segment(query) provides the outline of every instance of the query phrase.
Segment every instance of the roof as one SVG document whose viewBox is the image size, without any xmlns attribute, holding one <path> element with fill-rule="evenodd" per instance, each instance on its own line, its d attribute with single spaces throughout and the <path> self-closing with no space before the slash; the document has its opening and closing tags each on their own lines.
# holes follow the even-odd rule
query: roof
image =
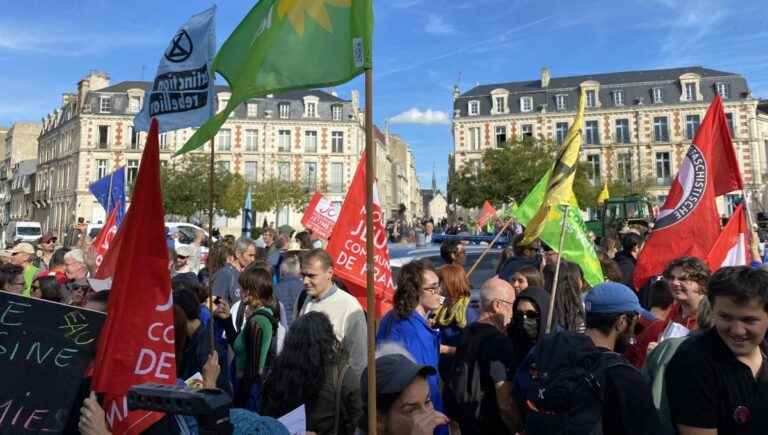
<svg viewBox="0 0 768 435">
<path fill-rule="evenodd" d="M 571 88 L 577 87 L 581 83 L 588 80 L 594 80 L 603 85 L 661 82 L 677 80 L 682 75 L 686 73 L 695 73 L 703 77 L 713 77 L 738 76 L 738 74 L 710 69 L 698 66 L 665 69 L 616 72 L 562 77 L 551 77 L 548 89 Z M 524 81 L 490 84 L 477 86 L 462 94 L 459 98 L 489 95 L 492 90 L 500 88 L 507 89 L 511 91 L 534 91 L 543 89 L 539 80 Z"/>
<path fill-rule="evenodd" d="M 299 100 L 306 96 L 316 96 L 320 101 L 327 102 L 345 102 L 349 101 L 338 97 L 326 91 L 314 89 L 300 89 L 296 90 L 291 90 L 279 93 L 273 94 L 273 99 L 295 100 Z M 140 89 L 145 92 L 150 90 L 151 82 L 147 81 L 123 81 L 102 89 L 94 90 L 91 92 L 118 93 L 126 92 L 131 89 Z M 230 86 L 216 85 L 215 90 L 217 93 L 222 92 L 231 92 Z M 265 96 L 258 98 L 267 98 Z"/>
</svg>

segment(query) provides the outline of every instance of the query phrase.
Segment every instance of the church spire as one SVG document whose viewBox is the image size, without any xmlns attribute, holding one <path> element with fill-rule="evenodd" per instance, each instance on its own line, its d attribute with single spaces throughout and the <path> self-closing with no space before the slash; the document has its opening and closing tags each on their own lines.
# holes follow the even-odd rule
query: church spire
<svg viewBox="0 0 768 435">
<path fill-rule="evenodd" d="M 435 169 L 435 164 L 433 161 L 433 165 L 432 184 L 432 195 L 433 197 L 436 195 L 437 191 L 436 172 Z"/>
</svg>

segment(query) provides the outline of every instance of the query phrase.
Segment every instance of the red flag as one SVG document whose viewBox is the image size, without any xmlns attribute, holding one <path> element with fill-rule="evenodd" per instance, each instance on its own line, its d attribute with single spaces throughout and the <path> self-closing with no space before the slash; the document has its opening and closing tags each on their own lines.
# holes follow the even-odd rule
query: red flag
<svg viewBox="0 0 768 435">
<path fill-rule="evenodd" d="M 173 316 L 168 254 L 165 238 L 163 202 L 160 187 L 158 131 L 157 122 L 153 118 L 132 197 L 132 204 L 123 220 L 110 255 L 119 257 L 119 267 L 115 268 L 108 309 L 107 321 L 102 329 L 94 367 L 93 390 L 105 394 L 104 406 L 112 432 L 118 434 L 138 434 L 162 417 L 161 413 L 127 410 L 125 395 L 130 387 L 147 382 L 166 384 L 174 384 L 176 380 Z"/>
<path fill-rule="evenodd" d="M 339 208 L 333 204 L 319 193 L 316 192 L 312 197 L 305 211 L 301 220 L 302 225 L 311 230 L 315 233 L 326 239 L 330 237 L 331 233 L 339 215 Z"/>
<path fill-rule="evenodd" d="M 733 266 L 742 266 L 750 264 L 750 253 L 749 248 L 750 232 L 746 221 L 746 217 L 743 204 L 740 204 L 736 209 L 721 233 L 708 255 L 707 262 L 711 271 L 715 271 L 722 267 Z"/>
<path fill-rule="evenodd" d="M 656 218 L 653 229 L 637 261 L 633 279 L 636 289 L 642 287 L 650 277 L 660 274 L 670 261 L 683 256 L 692 256 L 705 259 L 721 231 L 715 197 L 742 188 L 742 182 L 720 96 L 716 95 L 684 159 L 667 197 Z"/>
<path fill-rule="evenodd" d="M 334 260 L 334 274 L 348 284 L 349 290 L 367 311 L 366 280 L 366 182 L 365 153 L 363 153 L 326 249 Z M 377 318 L 381 317 L 392 308 L 392 300 L 394 293 L 387 243 L 387 237 L 376 185 L 374 184 L 373 196 L 374 200 L 373 218 L 374 224 L 374 271 L 376 306 L 374 311 Z"/>
<path fill-rule="evenodd" d="M 93 277 L 100 279 L 113 276 L 114 272 L 114 269 L 106 270 L 102 270 L 101 266 L 103 259 L 111 244 L 118 230 L 117 221 L 117 215 L 119 210 L 120 204 L 116 204 L 113 208 L 105 224 L 101 229 L 99 233 L 89 248 L 95 255 L 97 270 Z"/>
<path fill-rule="evenodd" d="M 477 226 L 483 226 L 487 221 L 495 216 L 497 211 L 491 204 L 487 199 L 483 205 L 477 219 Z"/>
</svg>

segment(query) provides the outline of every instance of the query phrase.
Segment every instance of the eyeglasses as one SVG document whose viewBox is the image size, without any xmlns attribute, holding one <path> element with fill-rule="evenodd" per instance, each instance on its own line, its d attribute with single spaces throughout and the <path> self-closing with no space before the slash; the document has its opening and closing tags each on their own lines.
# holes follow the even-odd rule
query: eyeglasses
<svg viewBox="0 0 768 435">
<path fill-rule="evenodd" d="M 509 301 L 502 299 L 498 298 L 493 301 L 496 301 L 504 303 L 511 305 L 514 305 L 514 302 Z"/>
<path fill-rule="evenodd" d="M 528 319 L 538 319 L 540 316 L 538 312 L 534 310 L 518 310 L 517 312 L 516 310 L 516 315 L 521 316 Z"/>
<path fill-rule="evenodd" d="M 187 256 L 177 255 L 176 257 L 177 259 L 181 259 L 184 260 L 188 258 Z"/>
<path fill-rule="evenodd" d="M 431 286 L 426 287 L 422 287 L 422 290 L 432 294 L 435 295 L 439 295 L 441 292 L 441 287 L 440 283 L 438 283 Z"/>
</svg>

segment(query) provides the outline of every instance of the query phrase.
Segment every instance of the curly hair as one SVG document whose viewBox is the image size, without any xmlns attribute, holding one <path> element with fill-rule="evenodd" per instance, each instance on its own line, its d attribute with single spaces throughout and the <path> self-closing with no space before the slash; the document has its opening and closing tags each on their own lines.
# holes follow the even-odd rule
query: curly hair
<svg viewBox="0 0 768 435">
<path fill-rule="evenodd" d="M 697 283 L 701 287 L 700 291 L 706 294 L 708 285 L 711 277 L 711 273 L 705 262 L 696 257 L 687 256 L 687 257 L 678 258 L 670 262 L 665 269 L 663 275 L 666 279 L 670 276 L 673 269 L 678 268 L 682 269 L 689 279 Z"/>
<path fill-rule="evenodd" d="M 412 311 L 416 308 L 419 302 L 422 288 L 424 283 L 424 273 L 428 271 L 436 272 L 434 268 L 430 262 L 423 260 L 414 260 L 403 266 L 399 275 L 397 282 L 397 288 L 394 297 L 394 308 L 395 312 L 399 317 L 404 318 L 410 315 Z"/>
<path fill-rule="evenodd" d="M 294 320 L 286 337 L 282 351 L 276 358 L 272 369 L 265 379 L 262 392 L 261 415 L 279 417 L 305 403 L 308 409 L 312 409 L 322 387 L 330 376 L 332 370 L 345 360 L 346 356 L 326 314 L 319 312 L 310 312 Z"/>
<path fill-rule="evenodd" d="M 585 315 L 581 299 L 582 272 L 578 265 L 561 259 L 561 266 L 558 278 L 557 289 L 553 308 L 554 312 L 553 321 L 567 330 L 574 332 L 580 332 L 584 326 Z M 547 265 L 544 269 L 544 273 L 547 291 L 551 291 L 554 279 L 555 265 Z"/>
</svg>

